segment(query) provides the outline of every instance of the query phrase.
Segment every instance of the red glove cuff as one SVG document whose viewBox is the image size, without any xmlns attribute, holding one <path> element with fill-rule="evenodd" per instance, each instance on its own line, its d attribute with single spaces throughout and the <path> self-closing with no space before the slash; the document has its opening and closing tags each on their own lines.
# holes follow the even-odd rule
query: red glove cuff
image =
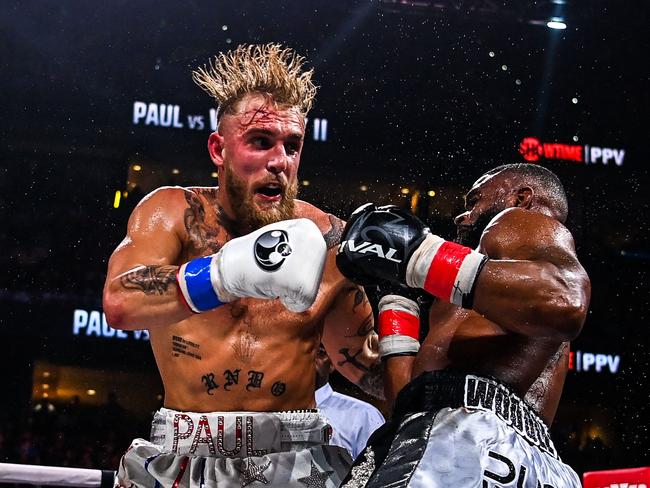
<svg viewBox="0 0 650 488">
<path fill-rule="evenodd" d="M 419 325 L 420 327 L 419 317 L 405 311 L 388 309 L 379 313 L 378 325 L 379 339 L 389 335 L 405 335 L 413 338 L 417 340 L 419 337 Z"/>
</svg>

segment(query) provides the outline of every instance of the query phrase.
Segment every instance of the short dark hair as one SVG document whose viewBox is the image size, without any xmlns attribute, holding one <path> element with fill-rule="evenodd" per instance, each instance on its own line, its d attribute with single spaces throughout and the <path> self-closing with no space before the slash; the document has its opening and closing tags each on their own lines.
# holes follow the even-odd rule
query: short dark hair
<svg viewBox="0 0 650 488">
<path fill-rule="evenodd" d="M 521 182 L 530 185 L 534 190 L 536 199 L 542 204 L 545 205 L 555 213 L 558 220 L 563 223 L 566 221 L 568 213 L 568 203 L 565 189 L 557 175 L 550 170 L 540 165 L 527 163 L 514 163 L 499 166 L 488 171 L 485 175 L 490 175 L 500 173 L 506 173 L 518 176 L 521 180 Z"/>
</svg>

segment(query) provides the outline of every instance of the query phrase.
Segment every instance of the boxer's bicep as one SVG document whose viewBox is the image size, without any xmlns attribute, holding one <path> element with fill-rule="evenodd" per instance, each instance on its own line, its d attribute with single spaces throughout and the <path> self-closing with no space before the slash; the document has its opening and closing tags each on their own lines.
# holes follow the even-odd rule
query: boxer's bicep
<svg viewBox="0 0 650 488">
<path fill-rule="evenodd" d="M 151 325 L 150 317 L 157 324 L 160 314 L 169 313 L 171 318 L 180 320 L 187 315 L 178 299 L 176 274 L 178 267 L 177 263 L 182 249 L 182 243 L 178 231 L 178 219 L 173 215 L 174 209 L 168 206 L 174 204 L 175 193 L 183 190 L 177 189 L 164 189 L 147 196 L 134 210 L 127 225 L 127 235 L 110 257 L 104 293 L 104 309 L 112 326 L 120 328 L 140 328 Z"/>
<path fill-rule="evenodd" d="M 365 392 L 379 398 L 383 398 L 382 367 L 379 359 L 377 334 L 374 329 L 374 319 L 372 309 L 363 288 L 351 284 L 340 293 L 325 319 L 322 341 L 330 357 L 335 368 L 349 380 L 357 385 Z"/>
<path fill-rule="evenodd" d="M 555 337 L 559 340 L 572 340 L 580 330 L 586 314 L 590 289 L 588 277 L 577 259 L 571 234 L 562 224 L 543 215 L 529 212 L 525 214 L 509 214 L 489 225 L 481 240 L 480 250 L 490 258 L 477 279 L 473 309 L 506 329 L 526 335 Z"/>
<path fill-rule="evenodd" d="M 133 269 L 148 268 L 153 270 L 158 267 L 167 267 L 176 265 L 182 249 L 182 244 L 178 231 L 178 219 L 173 209 L 165 208 L 178 190 L 174 189 L 161 189 L 145 197 L 134 210 L 128 221 L 126 236 L 113 253 L 109 261 L 108 279 L 113 280 Z"/>
</svg>

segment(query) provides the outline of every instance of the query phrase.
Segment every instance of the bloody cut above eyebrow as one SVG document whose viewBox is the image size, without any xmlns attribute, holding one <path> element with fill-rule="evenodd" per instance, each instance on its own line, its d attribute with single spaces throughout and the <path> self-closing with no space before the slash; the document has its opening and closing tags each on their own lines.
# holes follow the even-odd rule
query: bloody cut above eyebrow
<svg viewBox="0 0 650 488">
<path fill-rule="evenodd" d="M 277 131 L 272 130 L 259 127 L 249 127 L 244 131 L 244 135 L 248 136 L 263 135 L 274 137 L 278 135 Z M 301 132 L 291 132 L 286 135 L 286 139 L 300 141 L 304 140 L 304 134 Z"/>
</svg>

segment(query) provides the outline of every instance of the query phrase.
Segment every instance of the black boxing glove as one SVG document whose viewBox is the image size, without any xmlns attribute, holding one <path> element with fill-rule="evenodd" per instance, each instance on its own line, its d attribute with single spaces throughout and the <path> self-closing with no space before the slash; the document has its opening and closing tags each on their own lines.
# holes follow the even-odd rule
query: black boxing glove
<svg viewBox="0 0 650 488">
<path fill-rule="evenodd" d="M 337 264 L 342 274 L 361 285 L 380 284 L 386 281 L 423 289 L 432 295 L 465 308 L 472 308 L 474 284 L 487 259 L 485 255 L 459 244 L 451 242 L 433 234 L 417 217 L 394 206 L 377 207 L 372 204 L 367 204 L 355 210 L 343 233 L 342 240 L 337 253 Z"/>
<path fill-rule="evenodd" d="M 378 207 L 370 202 L 354 210 L 347 223 L 337 253 L 336 262 L 341 273 L 355 283 L 366 286 L 386 283 L 399 284 L 406 284 L 406 267 L 410 257 L 430 231 L 417 217 L 395 206 L 390 205 Z"/>
</svg>

